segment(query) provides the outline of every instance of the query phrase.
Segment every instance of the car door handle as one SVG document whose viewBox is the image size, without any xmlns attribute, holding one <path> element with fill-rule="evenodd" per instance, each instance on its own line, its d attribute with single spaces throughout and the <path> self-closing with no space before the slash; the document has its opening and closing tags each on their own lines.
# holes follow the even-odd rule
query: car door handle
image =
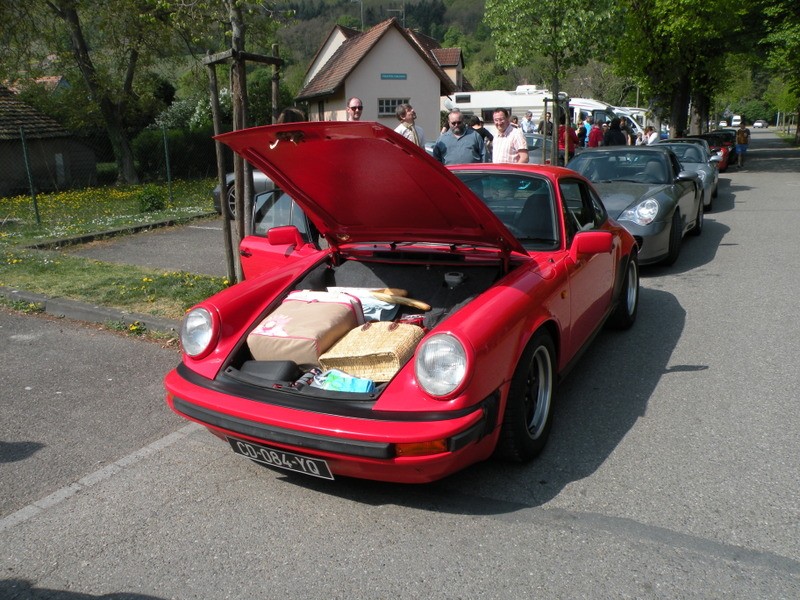
<svg viewBox="0 0 800 600">
<path fill-rule="evenodd" d="M 240 256 L 247 258 L 251 257 L 252 253 L 249 249 L 245 248 L 244 249 L 240 249 Z"/>
</svg>

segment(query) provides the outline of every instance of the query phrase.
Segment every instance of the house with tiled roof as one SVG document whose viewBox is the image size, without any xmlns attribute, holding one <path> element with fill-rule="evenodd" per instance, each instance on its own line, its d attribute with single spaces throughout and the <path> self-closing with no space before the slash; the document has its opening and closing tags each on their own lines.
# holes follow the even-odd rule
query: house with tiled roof
<svg viewBox="0 0 800 600">
<path fill-rule="evenodd" d="M 96 180 L 96 160 L 93 151 L 78 140 L 56 121 L 23 102 L 10 89 L 0 86 L 0 196 L 30 192 L 29 173 L 37 192 L 95 184 Z"/>
<path fill-rule="evenodd" d="M 471 91 L 471 87 L 462 74 L 463 60 L 460 48 L 441 48 L 436 40 L 401 26 L 396 18 L 391 18 L 362 33 L 339 25 L 335 26 L 319 48 L 310 65 L 296 101 L 309 103 L 309 120 L 347 120 L 347 100 L 354 96 L 360 98 L 364 105 L 362 120 L 377 121 L 393 128 L 397 125 L 395 110 L 398 104 L 407 102 L 413 105 L 418 116 L 417 124 L 424 129 L 429 140 L 436 140 L 440 126 L 440 98 L 458 91 Z"/>
</svg>

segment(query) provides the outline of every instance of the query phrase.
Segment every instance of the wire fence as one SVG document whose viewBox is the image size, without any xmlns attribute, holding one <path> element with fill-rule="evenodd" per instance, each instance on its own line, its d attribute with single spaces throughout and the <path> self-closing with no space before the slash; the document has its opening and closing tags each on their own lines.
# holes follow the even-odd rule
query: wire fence
<svg viewBox="0 0 800 600">
<path fill-rule="evenodd" d="M 61 133 L 49 137 L 20 126 L 19 137 L 0 139 L 0 197 L 37 194 L 42 193 L 116 184 L 120 180 L 118 164 L 111 144 L 107 136 L 100 134 L 93 137 L 82 137 Z M 177 179 L 191 179 L 216 177 L 216 158 L 212 131 L 168 130 L 164 128 L 145 130 L 132 140 L 131 145 L 136 173 L 141 183 L 169 183 Z"/>
</svg>

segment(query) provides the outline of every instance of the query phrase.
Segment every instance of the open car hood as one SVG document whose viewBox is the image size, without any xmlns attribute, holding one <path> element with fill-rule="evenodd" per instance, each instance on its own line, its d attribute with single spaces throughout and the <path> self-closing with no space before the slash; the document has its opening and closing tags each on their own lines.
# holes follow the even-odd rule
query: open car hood
<svg viewBox="0 0 800 600">
<path fill-rule="evenodd" d="M 256 127 L 215 136 L 267 175 L 299 204 L 331 245 L 365 242 L 427 242 L 492 246 L 506 252 L 526 253 L 524 248 L 482 201 L 441 164 L 423 150 L 385 126 L 374 122 L 304 122 Z"/>
</svg>

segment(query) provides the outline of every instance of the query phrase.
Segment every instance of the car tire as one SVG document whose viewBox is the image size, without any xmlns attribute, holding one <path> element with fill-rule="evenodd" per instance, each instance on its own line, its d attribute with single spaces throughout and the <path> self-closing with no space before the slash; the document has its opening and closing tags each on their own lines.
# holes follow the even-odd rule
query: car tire
<svg viewBox="0 0 800 600">
<path fill-rule="evenodd" d="M 537 456 L 544 447 L 552 425 L 552 413 L 556 382 L 555 362 L 556 358 L 554 343 L 548 333 L 541 331 L 535 334 L 523 353 L 512 378 L 498 443 L 495 454 L 499 458 L 516 462 L 526 462 Z"/>
<path fill-rule="evenodd" d="M 234 220 L 235 218 L 236 196 L 235 191 L 235 184 L 231 184 L 228 188 L 225 197 L 225 206 L 231 219 Z"/>
<path fill-rule="evenodd" d="M 615 329 L 628 329 L 634 324 L 638 313 L 639 291 L 639 275 L 638 256 L 634 253 L 629 259 L 625 275 L 618 299 L 618 303 L 609 320 L 609 325 Z"/>
<path fill-rule="evenodd" d="M 702 200 L 699 204 L 695 221 L 694 226 L 690 232 L 694 236 L 700 236 L 702 233 L 704 225 L 704 218 L 705 208 Z"/>
<path fill-rule="evenodd" d="M 669 266 L 675 263 L 680 253 L 683 234 L 682 229 L 682 224 L 679 210 L 676 208 L 671 220 L 667 255 L 663 261 L 664 265 Z"/>
</svg>

